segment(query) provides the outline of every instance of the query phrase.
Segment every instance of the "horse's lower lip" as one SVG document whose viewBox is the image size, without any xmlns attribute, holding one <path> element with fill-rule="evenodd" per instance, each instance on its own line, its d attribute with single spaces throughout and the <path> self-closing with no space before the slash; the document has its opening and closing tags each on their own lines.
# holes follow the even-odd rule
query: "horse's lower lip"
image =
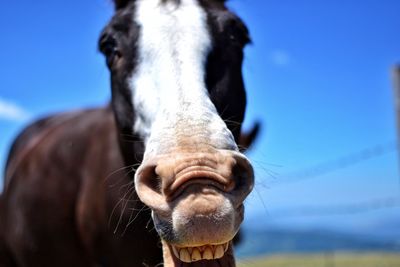
<svg viewBox="0 0 400 267">
<path fill-rule="evenodd" d="M 171 245 L 174 254 L 176 258 L 183 262 L 188 263 L 194 262 L 202 260 L 213 260 L 218 259 L 223 257 L 229 246 L 229 242 L 225 243 L 216 245 L 208 245 L 197 247 L 178 247 Z"/>
</svg>

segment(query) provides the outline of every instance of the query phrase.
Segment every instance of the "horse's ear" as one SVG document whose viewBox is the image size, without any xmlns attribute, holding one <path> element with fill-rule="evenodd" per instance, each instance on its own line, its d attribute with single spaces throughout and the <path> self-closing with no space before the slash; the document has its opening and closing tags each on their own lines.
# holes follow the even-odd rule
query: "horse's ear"
<svg viewBox="0 0 400 267">
<path fill-rule="evenodd" d="M 115 5 L 115 9 L 117 10 L 125 7 L 131 2 L 134 0 L 113 0 Z"/>
<path fill-rule="evenodd" d="M 256 122 L 250 131 L 245 133 L 243 132 L 241 133 L 239 141 L 239 145 L 238 143 L 241 152 L 244 152 L 249 149 L 254 142 L 258 136 L 260 129 L 260 123 L 258 122 Z"/>
</svg>

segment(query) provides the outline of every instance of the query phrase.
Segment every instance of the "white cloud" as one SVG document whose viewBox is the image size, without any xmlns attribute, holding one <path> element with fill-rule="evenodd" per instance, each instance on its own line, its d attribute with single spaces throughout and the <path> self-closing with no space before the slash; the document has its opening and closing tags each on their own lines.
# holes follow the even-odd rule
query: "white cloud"
<svg viewBox="0 0 400 267">
<path fill-rule="evenodd" d="M 271 52 L 271 59 L 274 64 L 278 66 L 286 66 L 290 64 L 291 59 L 290 55 L 287 51 L 283 50 L 273 50 L 275 51 Z"/>
<path fill-rule="evenodd" d="M 30 116 L 29 111 L 28 113 L 25 109 L 11 101 L 0 98 L 0 120 L 21 121 L 27 120 Z"/>
</svg>

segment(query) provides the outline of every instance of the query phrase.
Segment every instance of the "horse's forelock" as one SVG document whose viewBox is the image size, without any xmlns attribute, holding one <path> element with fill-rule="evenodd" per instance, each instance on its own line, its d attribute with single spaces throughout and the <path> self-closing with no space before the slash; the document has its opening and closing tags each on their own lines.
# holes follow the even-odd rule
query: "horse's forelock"
<svg viewBox="0 0 400 267">
<path fill-rule="evenodd" d="M 126 7 L 129 3 L 135 1 L 133 0 L 113 0 L 115 5 L 115 8 L 116 10 Z M 222 3 L 229 1 L 227 0 L 207 0 L 205 1 L 209 1 L 224 2 Z M 169 1 L 167 0 L 161 0 L 164 1 Z M 176 0 L 174 1 L 178 1 L 180 0 Z"/>
<path fill-rule="evenodd" d="M 115 9 L 117 10 L 125 7 L 131 2 L 134 0 L 113 0 L 115 5 Z"/>
</svg>

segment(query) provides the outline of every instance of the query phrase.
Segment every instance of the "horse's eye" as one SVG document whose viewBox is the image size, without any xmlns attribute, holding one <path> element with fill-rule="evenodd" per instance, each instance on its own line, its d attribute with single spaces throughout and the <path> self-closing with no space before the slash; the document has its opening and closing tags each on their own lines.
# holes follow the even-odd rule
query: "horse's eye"
<svg viewBox="0 0 400 267">
<path fill-rule="evenodd" d="M 117 45 L 115 39 L 111 38 L 107 38 L 109 39 L 103 40 L 100 44 L 100 50 L 106 57 L 106 59 L 108 67 L 112 67 L 116 60 L 121 56 L 120 52 L 117 47 Z"/>
<path fill-rule="evenodd" d="M 226 31 L 228 35 L 229 40 L 231 44 L 238 46 L 242 48 L 248 44 L 252 42 L 251 41 L 248 30 L 244 24 L 239 20 L 235 19 L 228 22 L 227 25 Z"/>
</svg>

